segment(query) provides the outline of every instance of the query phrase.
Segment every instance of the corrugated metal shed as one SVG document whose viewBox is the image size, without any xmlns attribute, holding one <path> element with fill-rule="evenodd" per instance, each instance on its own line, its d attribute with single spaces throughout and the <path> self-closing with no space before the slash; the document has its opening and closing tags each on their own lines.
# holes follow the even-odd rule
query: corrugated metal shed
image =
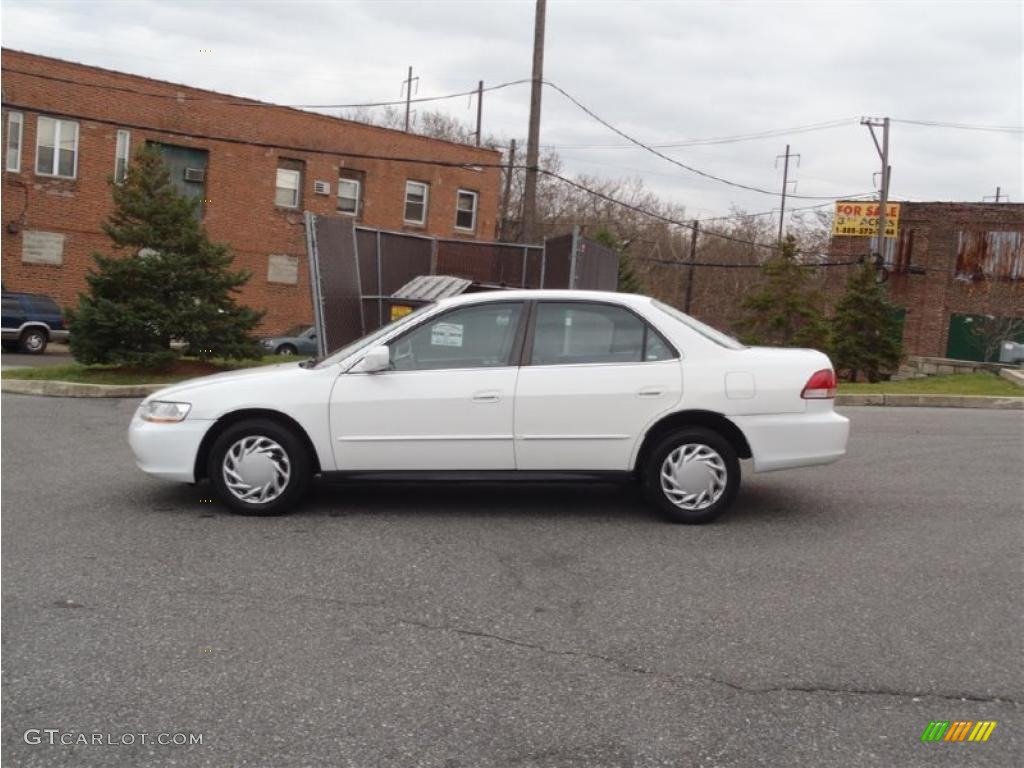
<svg viewBox="0 0 1024 768">
<path fill-rule="evenodd" d="M 439 299 L 461 294 L 472 284 L 471 280 L 445 275 L 422 275 L 412 279 L 392 294 L 392 298 L 412 301 L 429 302 Z"/>
</svg>

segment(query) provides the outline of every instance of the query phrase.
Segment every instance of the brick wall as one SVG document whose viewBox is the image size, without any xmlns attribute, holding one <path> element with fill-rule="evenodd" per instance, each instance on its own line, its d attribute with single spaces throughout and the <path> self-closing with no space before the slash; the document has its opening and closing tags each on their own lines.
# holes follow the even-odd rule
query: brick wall
<svg viewBox="0 0 1024 768">
<path fill-rule="evenodd" d="M 900 226 L 901 238 L 913 233 L 913 242 L 909 257 L 910 266 L 925 268 L 924 275 L 894 271 L 888 281 L 891 301 L 906 308 L 904 344 L 906 354 L 941 358 L 946 355 L 950 318 L 954 314 L 983 314 L 992 312 L 985 283 L 991 281 L 956 279 L 959 232 L 1024 232 L 1024 204 L 1002 203 L 905 203 L 901 204 Z M 865 238 L 835 236 L 832 240 L 831 250 L 833 261 L 844 261 L 869 252 L 869 241 Z M 833 299 L 841 293 L 848 270 L 837 268 L 827 270 L 826 286 Z M 1001 306 L 1002 313 L 1024 316 L 1024 302 Z"/>
<path fill-rule="evenodd" d="M 346 157 L 343 153 L 424 159 L 484 166 L 501 163 L 497 152 L 376 127 L 5 49 L 3 55 L 3 137 L 8 138 L 8 114 L 14 110 L 24 115 L 20 173 L 3 171 L 2 210 L 2 259 L 4 288 L 51 294 L 62 306 L 74 304 L 95 251 L 110 253 L 112 246 L 99 227 L 112 208 L 107 178 L 113 173 L 117 129 L 130 130 L 132 151 L 148 140 L 208 151 L 203 222 L 211 239 L 231 244 L 238 265 L 253 274 L 240 299 L 245 303 L 267 311 L 261 331 L 277 332 L 294 323 L 312 320 L 302 209 L 321 215 L 335 215 L 338 175 L 352 170 L 364 174 L 359 224 L 455 238 L 494 239 L 500 191 L 500 171 L 496 168 L 459 168 Z M 39 114 L 75 120 L 79 125 L 78 164 L 75 179 L 59 179 L 35 174 L 36 134 Z M 276 171 L 279 157 L 304 161 L 300 209 L 275 207 Z M 58 265 L 23 262 L 25 231 L 64 234 L 63 264 Z M 405 180 L 430 183 L 428 212 L 425 227 L 403 222 Z M 455 228 L 456 193 L 461 188 L 479 193 L 476 232 L 468 234 Z M 270 255 L 299 256 L 299 273 L 296 285 L 267 281 Z M 330 195 L 313 194 L 316 179 L 330 183 Z"/>
</svg>

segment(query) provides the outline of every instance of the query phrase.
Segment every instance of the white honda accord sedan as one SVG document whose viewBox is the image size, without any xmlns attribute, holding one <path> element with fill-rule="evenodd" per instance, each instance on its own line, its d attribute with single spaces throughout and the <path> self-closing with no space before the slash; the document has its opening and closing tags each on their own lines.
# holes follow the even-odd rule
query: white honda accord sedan
<svg viewBox="0 0 1024 768">
<path fill-rule="evenodd" d="M 732 503 L 740 483 L 740 459 L 751 459 L 754 473 L 830 463 L 845 455 L 849 421 L 833 411 L 836 379 L 828 357 L 814 350 L 747 347 L 669 306 L 645 296 L 603 292 L 527 290 L 468 294 L 427 305 L 323 359 L 238 371 L 191 380 L 161 390 L 144 400 L 131 422 L 129 437 L 139 467 L 151 475 L 191 483 L 208 479 L 218 500 L 235 512 L 263 515 L 287 512 L 300 500 L 314 475 L 339 478 L 474 479 L 636 478 L 652 503 L 674 522 L 701 523 L 715 518 Z"/>
</svg>

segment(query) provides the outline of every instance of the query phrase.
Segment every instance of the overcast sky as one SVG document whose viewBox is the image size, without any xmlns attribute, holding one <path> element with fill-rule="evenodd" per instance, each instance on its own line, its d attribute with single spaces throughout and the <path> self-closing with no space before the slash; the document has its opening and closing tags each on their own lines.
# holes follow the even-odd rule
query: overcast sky
<svg viewBox="0 0 1024 768">
<path fill-rule="evenodd" d="M 605 119 L 644 142 L 659 144 L 734 136 L 846 120 L 832 127 L 750 140 L 663 150 L 683 163 L 750 186 L 780 190 L 782 176 L 775 159 L 789 142 L 802 159 L 791 171 L 798 195 L 835 196 L 872 191 L 879 160 L 861 116 L 1019 128 L 1015 131 L 953 129 L 894 122 L 891 133 L 892 196 L 903 199 L 979 201 L 1000 186 L 1016 202 L 1024 201 L 1022 141 L 1024 82 L 1024 4 L 1020 0 L 889 2 L 658 2 L 602 0 L 548 0 L 545 75 Z M 5 0 L 2 7 L 3 46 L 283 104 L 352 103 L 397 99 L 408 65 L 415 67 L 421 98 L 530 77 L 534 11 L 533 0 L 290 2 L 218 2 L 212 1 L 118 2 Z M 625 142 L 551 90 L 544 90 L 541 143 L 557 147 L 570 171 L 613 177 L 638 176 L 665 198 L 686 206 L 688 216 L 714 216 L 737 206 L 753 213 L 778 208 L 778 197 L 741 190 L 694 175 Z M 530 86 L 520 85 L 484 95 L 484 131 L 511 137 L 526 136 Z M 468 123 L 475 120 L 475 107 L 464 98 L 432 104 Z M 786 207 L 812 205 L 821 201 L 793 199 Z"/>
</svg>

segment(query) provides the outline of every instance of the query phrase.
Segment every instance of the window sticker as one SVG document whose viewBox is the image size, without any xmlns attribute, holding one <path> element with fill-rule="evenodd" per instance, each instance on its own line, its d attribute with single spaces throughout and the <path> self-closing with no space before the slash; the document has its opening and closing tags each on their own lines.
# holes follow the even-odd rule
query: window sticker
<svg viewBox="0 0 1024 768">
<path fill-rule="evenodd" d="M 496 316 L 496 325 L 502 327 L 508 326 L 510 322 L 510 314 L 500 314 Z"/>
<path fill-rule="evenodd" d="M 460 324 L 442 322 L 433 326 L 431 330 L 431 346 L 456 347 L 463 347 L 463 332 L 464 326 Z"/>
</svg>

